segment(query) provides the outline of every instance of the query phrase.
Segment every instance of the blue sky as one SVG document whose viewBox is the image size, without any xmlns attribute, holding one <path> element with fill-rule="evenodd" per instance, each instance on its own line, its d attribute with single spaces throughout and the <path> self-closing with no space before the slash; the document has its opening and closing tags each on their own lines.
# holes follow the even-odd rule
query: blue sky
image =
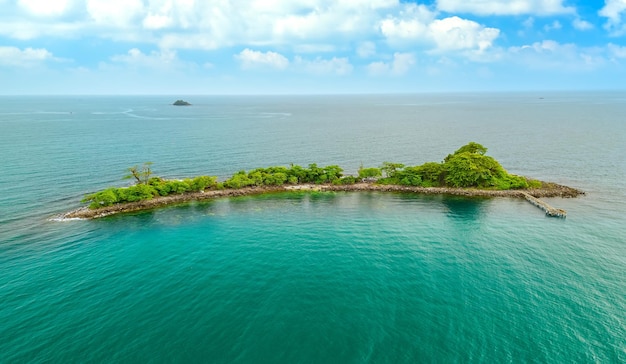
<svg viewBox="0 0 626 364">
<path fill-rule="evenodd" d="M 0 94 L 273 94 L 356 93 L 624 89 L 626 81 L 626 0 L 582 1 L 556 0 L 451 0 L 417 1 L 379 0 L 0 0 Z"/>
</svg>

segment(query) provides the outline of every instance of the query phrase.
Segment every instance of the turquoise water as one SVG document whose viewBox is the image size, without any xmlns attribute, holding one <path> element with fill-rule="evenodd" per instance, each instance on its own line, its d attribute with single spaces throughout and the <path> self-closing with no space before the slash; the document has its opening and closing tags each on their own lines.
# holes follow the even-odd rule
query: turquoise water
<svg viewBox="0 0 626 364">
<path fill-rule="evenodd" d="M 626 162 L 626 93 L 554 94 L 267 97 L 184 97 L 195 105 L 184 109 L 167 105 L 178 97 L 1 97 L 0 104 L 0 362 L 163 362 L 276 363 L 555 362 L 626 363 L 626 221 L 624 217 Z M 351 173 L 360 166 L 392 161 L 413 164 L 436 161 L 470 140 L 479 141 L 510 171 L 582 188 L 588 195 L 575 199 L 548 199 L 555 206 L 569 210 L 567 219 L 548 218 L 526 201 L 514 199 L 484 199 L 373 193 L 286 193 L 215 200 L 90 221 L 55 221 L 54 215 L 78 207 L 82 194 L 112 185 L 125 185 L 120 178 L 128 166 L 153 160 L 155 172 L 168 178 L 209 174 L 225 177 L 239 170 L 278 164 L 338 164 Z"/>
</svg>

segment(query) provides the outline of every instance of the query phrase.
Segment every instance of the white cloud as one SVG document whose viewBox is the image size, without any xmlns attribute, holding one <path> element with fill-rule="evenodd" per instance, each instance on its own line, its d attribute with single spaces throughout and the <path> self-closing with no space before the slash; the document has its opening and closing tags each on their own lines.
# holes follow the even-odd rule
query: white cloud
<svg viewBox="0 0 626 364">
<path fill-rule="evenodd" d="M 593 24 L 592 24 L 589 22 L 578 18 L 573 20 L 572 25 L 574 28 L 578 30 L 583 31 L 589 30 L 594 28 Z"/>
<path fill-rule="evenodd" d="M 247 69 L 260 68 L 267 67 L 277 69 L 286 69 L 289 65 L 289 60 L 281 54 L 275 52 L 269 51 L 266 52 L 256 51 L 246 48 L 238 54 L 234 56 L 241 64 L 242 69 Z"/>
<path fill-rule="evenodd" d="M 136 19 L 140 17 L 144 10 L 143 4 L 141 0 L 87 0 L 86 7 L 88 13 L 90 17 L 96 24 L 118 28 L 124 28 L 131 27 Z"/>
<path fill-rule="evenodd" d="M 626 59 L 626 47 L 613 44 L 614 43 L 609 43 L 607 47 L 608 50 L 611 56 L 615 58 L 622 58 Z"/>
<path fill-rule="evenodd" d="M 382 61 L 370 63 L 367 67 L 368 73 L 372 75 L 384 75 L 388 74 L 397 75 L 402 75 L 407 73 L 412 67 L 416 62 L 415 56 L 411 53 L 395 53 L 391 62 L 382 62 Z"/>
<path fill-rule="evenodd" d="M 16 47 L 6 47 L 0 46 L 0 65 L 10 66 L 29 67 L 50 60 L 57 60 L 52 53 L 45 49 L 41 48 L 30 48 L 20 49 Z"/>
<path fill-rule="evenodd" d="M 518 47 L 510 47 L 508 50 L 508 59 L 513 62 L 532 68 L 539 69 L 552 69 L 562 71 L 585 71 L 598 69 L 606 64 L 606 50 L 601 48 L 581 48 L 574 43 L 562 44 L 553 40 L 544 40 L 544 41 Z"/>
<path fill-rule="evenodd" d="M 293 46 L 296 53 L 323 53 L 332 52 L 336 50 L 335 46 L 331 44 L 297 44 Z"/>
<path fill-rule="evenodd" d="M 558 20 L 554 20 L 553 22 L 544 26 L 544 30 L 547 32 L 554 30 L 558 30 L 562 29 L 562 25 Z"/>
<path fill-rule="evenodd" d="M 332 38 L 336 39 L 341 38 L 358 36 L 372 33 L 377 29 L 372 25 L 377 23 L 385 9 L 391 9 L 399 7 L 398 0 L 375 0 L 371 1 L 357 0 L 336 1 L 330 0 L 296 0 L 292 1 L 272 1 L 270 5 L 265 1 L 256 1 L 251 4 L 252 12 L 246 15 L 246 20 L 243 24 L 249 23 L 251 29 L 255 29 L 257 34 L 265 34 L 279 40 L 287 40 Z"/>
<path fill-rule="evenodd" d="M 622 13 L 626 11 L 626 1 L 622 0 L 605 0 L 605 6 L 599 11 L 599 15 L 609 18 L 609 20 L 615 23 L 619 23 L 621 20 Z"/>
<path fill-rule="evenodd" d="M 495 28 L 490 28 L 483 26 L 478 23 L 455 16 L 442 19 L 435 19 L 435 14 L 423 5 L 411 5 L 397 17 L 390 16 L 380 22 L 380 31 L 390 45 L 397 47 L 415 46 L 415 43 L 434 44 L 438 51 L 465 50 L 472 49 L 482 51 L 492 46 L 493 41 L 499 36 L 500 31 Z"/>
<path fill-rule="evenodd" d="M 522 22 L 522 26 L 523 24 L 524 28 L 528 28 L 527 29 L 533 28 L 534 24 L 534 18 L 532 17 L 530 17 L 528 18 Z"/>
<path fill-rule="evenodd" d="M 423 23 L 416 19 L 408 20 L 386 19 L 382 21 L 380 26 L 382 34 L 386 37 L 392 39 L 416 39 L 425 36 L 427 33 L 427 24 Z"/>
<path fill-rule="evenodd" d="M 179 62 L 175 51 L 170 51 L 166 50 L 162 51 L 153 51 L 149 54 L 145 54 L 136 48 L 132 48 L 125 54 L 112 56 L 111 61 L 119 63 L 125 63 L 133 66 L 154 68 L 158 69 L 167 68 Z"/>
<path fill-rule="evenodd" d="M 566 48 L 570 48 L 574 45 L 568 45 L 564 46 L 555 41 L 551 40 L 545 40 L 541 42 L 536 42 L 531 45 L 526 45 L 518 48 L 521 50 L 526 50 L 531 49 L 538 53 L 550 52 L 554 52 L 559 50 L 563 50 Z"/>
<path fill-rule="evenodd" d="M 382 34 L 389 40 L 393 42 L 412 41 L 422 38 L 428 37 L 428 24 L 434 20 L 435 14 L 423 5 L 418 5 L 412 4 L 408 6 L 396 16 L 391 16 L 381 21 L 379 27 Z"/>
<path fill-rule="evenodd" d="M 359 44 L 356 50 L 357 55 L 362 58 L 368 58 L 376 54 L 376 45 L 375 43 L 370 41 L 366 41 Z"/>
<path fill-rule="evenodd" d="M 1 23 L 0 35 L 21 39 L 33 39 L 43 36 L 74 38 L 90 37 L 129 41 L 139 44 L 152 44 L 162 49 L 216 50 L 230 47 L 261 48 L 280 47 L 296 54 L 310 53 L 317 54 L 349 49 L 357 45 L 357 55 L 362 58 L 374 57 L 381 35 L 393 50 L 414 50 L 416 45 L 434 45 L 443 49 L 463 49 L 468 46 L 482 49 L 488 46 L 494 29 L 481 26 L 469 26 L 474 22 L 460 20 L 457 29 L 446 29 L 448 39 L 441 33 L 441 24 L 451 23 L 450 18 L 435 22 L 437 13 L 429 6 L 392 0 L 216 0 L 209 1 L 184 0 L 17 0 L 21 6 L 36 9 L 42 14 L 71 14 L 72 21 L 51 19 L 44 22 L 33 16 Z M 461 38 L 473 39 L 469 43 Z"/>
<path fill-rule="evenodd" d="M 158 42 L 158 46 L 163 49 L 185 49 L 208 50 L 214 50 L 223 46 L 232 45 L 225 42 L 221 42 L 211 37 L 201 34 L 170 33 L 163 36 Z"/>
<path fill-rule="evenodd" d="M 499 30 L 494 28 L 487 28 L 473 21 L 467 20 L 455 16 L 447 18 L 433 21 L 429 27 L 431 33 L 436 43 L 439 50 L 447 51 L 450 50 L 468 50 L 472 49 L 482 51 L 492 46 L 493 41 L 499 36 Z"/>
<path fill-rule="evenodd" d="M 404 74 L 409 71 L 409 70 L 415 63 L 415 56 L 410 53 L 396 53 L 395 52 L 391 70 L 393 74 L 400 75 Z"/>
<path fill-rule="evenodd" d="M 626 0 L 605 0 L 605 6 L 597 13 L 604 17 L 608 18 L 608 20 L 605 24 L 605 28 L 613 33 L 613 35 L 623 35 L 626 31 L 626 27 L 622 23 L 622 17 L 626 11 Z"/>
<path fill-rule="evenodd" d="M 370 63 L 367 67 L 367 70 L 370 75 L 384 75 L 390 73 L 391 68 L 389 64 L 381 61 L 377 62 Z"/>
<path fill-rule="evenodd" d="M 150 13 L 144 18 L 143 23 L 144 28 L 149 29 L 160 29 L 169 27 L 173 24 L 173 20 L 169 16 L 158 14 L 154 14 Z"/>
<path fill-rule="evenodd" d="M 144 53 L 138 49 L 108 59 L 110 63 L 146 64 L 154 66 L 180 63 L 174 50 L 223 50 L 230 54 L 242 51 L 234 56 L 242 68 L 292 69 L 318 73 L 346 74 L 355 71 L 349 60 L 370 63 L 367 69 L 374 73 L 399 74 L 413 67 L 417 55 L 425 50 L 427 55 L 484 62 L 506 56 L 507 51 L 496 46 L 502 31 L 489 25 L 500 21 L 490 17 L 479 18 L 482 24 L 464 16 L 445 13 L 452 11 L 459 13 L 519 15 L 517 28 L 530 39 L 539 33 L 529 29 L 552 31 L 568 25 L 562 21 L 571 21 L 571 26 L 580 30 L 592 29 L 593 25 L 577 16 L 568 0 L 439 0 L 430 5 L 398 0 L 97 0 L 0 0 L 19 16 L 0 16 L 0 36 L 22 39 L 34 39 L 42 36 L 87 39 L 109 38 L 134 41 L 128 48 L 136 46 L 160 50 Z M 614 33 L 622 29 L 626 0 L 607 0 L 600 14 L 608 19 Z M 548 20 L 538 17 L 556 14 L 571 14 L 570 19 Z M 288 58 L 283 55 L 300 54 L 303 58 Z M 515 37 L 504 38 L 503 42 L 515 42 Z M 546 55 L 531 46 L 534 53 Z M 530 54 L 529 50 L 524 48 L 523 55 Z M 382 54 L 388 54 L 388 58 L 380 58 Z M 345 58 L 348 51 L 354 53 Z"/>
<path fill-rule="evenodd" d="M 3 21 L 0 32 L 13 38 L 30 39 L 49 34 L 54 28 L 71 27 L 72 31 L 53 33 L 66 37 L 73 38 L 89 36 L 126 40 L 156 44 L 165 48 L 214 49 L 235 46 L 254 46 L 287 45 L 304 52 L 303 48 L 308 45 L 311 49 L 332 46 L 336 48 L 338 41 L 346 44 L 367 39 L 378 32 L 377 25 L 380 19 L 388 14 L 397 13 L 410 6 L 401 3 L 397 0 L 347 0 L 343 1 L 325 0 L 217 0 L 208 1 L 187 0 L 11 0 L 21 1 L 20 6 L 29 14 L 18 20 Z M 62 15 L 73 15 L 71 20 L 52 22 L 41 22 L 37 14 Z"/>
<path fill-rule="evenodd" d="M 18 0 L 18 5 L 23 9 L 32 14 L 36 16 L 59 16 L 64 14 L 68 9 L 70 5 L 68 0 Z"/>
<path fill-rule="evenodd" d="M 564 0 L 437 0 L 437 8 L 442 11 L 452 13 L 469 13 L 481 15 L 518 15 L 529 14 L 542 16 L 547 15 L 575 13 L 575 8 L 562 5 Z"/>
<path fill-rule="evenodd" d="M 347 58 L 340 58 L 334 57 L 331 59 L 323 59 L 319 57 L 314 60 L 307 60 L 298 56 L 295 59 L 295 63 L 303 67 L 308 72 L 316 74 L 327 74 L 346 75 L 351 73 L 354 68 Z"/>
</svg>

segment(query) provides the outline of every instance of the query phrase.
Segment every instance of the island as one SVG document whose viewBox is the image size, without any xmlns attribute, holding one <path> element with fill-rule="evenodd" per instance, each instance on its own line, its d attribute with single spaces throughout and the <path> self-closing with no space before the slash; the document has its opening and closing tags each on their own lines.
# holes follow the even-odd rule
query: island
<svg viewBox="0 0 626 364">
<path fill-rule="evenodd" d="M 180 100 L 176 100 L 172 105 L 177 106 L 190 106 L 192 105 L 188 102 L 183 100 L 178 99 Z"/>
<path fill-rule="evenodd" d="M 63 218 L 93 219 L 119 213 L 137 211 L 198 200 L 286 191 L 370 191 L 469 196 L 525 198 L 551 216 L 565 217 L 565 211 L 553 208 L 538 198 L 545 197 L 575 197 L 585 193 L 581 190 L 549 182 L 545 182 L 508 173 L 494 158 L 485 155 L 488 149 L 477 143 L 471 142 L 449 155 L 441 162 L 430 162 L 415 166 L 406 166 L 400 163 L 384 162 L 378 167 L 360 167 L 357 176 L 343 174 L 343 169 L 336 165 L 321 167 L 313 163 L 306 167 L 296 165 L 259 168 L 249 171 L 240 171 L 223 181 L 218 181 L 217 177 L 207 176 L 172 180 L 154 176 L 149 162 L 128 169 L 129 173 L 125 178 L 133 179 L 135 183 L 128 187 L 113 187 L 86 195 L 82 201 L 90 205 L 64 214 Z"/>
</svg>

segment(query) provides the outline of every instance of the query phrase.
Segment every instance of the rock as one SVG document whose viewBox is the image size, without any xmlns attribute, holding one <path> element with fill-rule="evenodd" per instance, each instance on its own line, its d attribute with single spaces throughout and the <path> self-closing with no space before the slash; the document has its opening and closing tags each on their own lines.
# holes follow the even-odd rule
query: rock
<svg viewBox="0 0 626 364">
<path fill-rule="evenodd" d="M 182 100 L 178 100 L 173 103 L 174 106 L 190 106 L 191 104 L 189 102 Z"/>
</svg>

